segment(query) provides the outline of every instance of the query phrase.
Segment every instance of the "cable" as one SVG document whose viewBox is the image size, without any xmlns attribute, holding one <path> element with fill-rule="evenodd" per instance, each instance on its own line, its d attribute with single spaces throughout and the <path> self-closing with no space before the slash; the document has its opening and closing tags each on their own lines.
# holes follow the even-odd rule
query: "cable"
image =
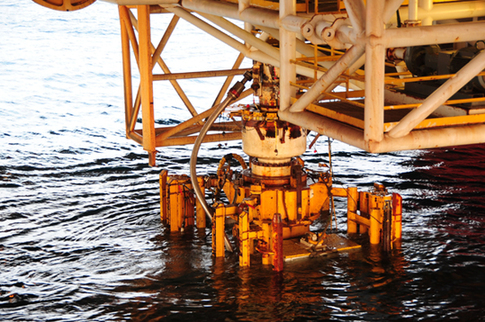
<svg viewBox="0 0 485 322">
<path fill-rule="evenodd" d="M 219 115 L 233 100 L 237 99 L 244 89 L 244 86 L 246 82 L 252 79 L 252 71 L 247 71 L 244 75 L 244 79 L 236 83 L 229 91 L 226 98 L 214 111 L 208 118 L 206 122 L 200 131 L 193 148 L 190 163 L 190 176 L 193 188 L 197 198 L 198 199 L 208 218 L 212 221 L 212 213 L 211 209 L 207 203 L 203 194 L 198 184 L 196 169 L 198 153 L 201 145 L 207 133 Z M 232 252 L 233 250 L 226 234 L 224 232 L 224 240 L 226 249 Z"/>
</svg>

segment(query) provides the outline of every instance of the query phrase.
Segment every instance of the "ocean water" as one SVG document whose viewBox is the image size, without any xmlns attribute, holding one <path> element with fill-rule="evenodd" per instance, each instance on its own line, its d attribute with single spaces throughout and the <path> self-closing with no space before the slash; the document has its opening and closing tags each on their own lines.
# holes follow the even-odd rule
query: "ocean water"
<svg viewBox="0 0 485 322">
<path fill-rule="evenodd" d="M 188 175 L 191 146 L 161 148 L 154 168 L 148 167 L 146 154 L 139 145 L 125 138 L 121 59 L 118 13 L 115 5 L 99 2 L 81 11 L 65 13 L 48 10 L 28 1 L 3 0 L 0 8 L 0 321 L 309 321 L 330 320 L 337 321 L 404 320 L 427 321 L 443 320 L 476 321 L 485 320 L 485 154 L 483 145 L 381 154 L 370 154 L 336 141 L 332 142 L 334 179 L 338 184 L 370 189 L 374 181 L 381 182 L 404 197 L 403 236 L 401 248 L 386 254 L 364 243 L 362 251 L 336 256 L 285 263 L 284 272 L 278 274 L 260 264 L 244 270 L 238 266 L 237 255 L 228 253 L 223 261 L 212 259 L 209 231 L 186 230 L 182 233 L 171 233 L 159 220 L 158 174 L 163 169 Z M 165 60 L 173 72 L 208 69 L 229 68 L 236 57 L 235 53 L 186 23 L 180 22 L 174 38 L 167 44 Z M 178 124 L 187 112 L 168 83 L 157 83 L 155 89 L 156 123 L 168 125 Z M 209 107 L 218 92 L 222 79 L 182 80 L 181 84 L 198 111 Z M 199 172 L 214 172 L 221 157 L 228 153 L 241 153 L 239 142 L 204 145 L 200 153 Z M 303 157 L 310 167 L 329 162 L 327 141 L 322 138 Z M 154 38 L 160 38 L 171 17 L 162 14 L 152 20 Z M 337 232 L 345 233 L 345 202 L 337 200 Z"/>
</svg>

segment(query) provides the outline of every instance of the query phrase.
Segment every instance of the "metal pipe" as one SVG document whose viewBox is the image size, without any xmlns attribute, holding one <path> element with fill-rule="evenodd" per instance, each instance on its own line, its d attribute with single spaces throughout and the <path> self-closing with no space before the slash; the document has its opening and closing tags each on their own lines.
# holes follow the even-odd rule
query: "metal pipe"
<svg viewBox="0 0 485 322">
<path fill-rule="evenodd" d="M 280 28 L 279 32 L 280 38 L 280 48 L 279 52 L 280 56 L 280 110 L 284 110 L 290 107 L 291 103 L 291 97 L 296 95 L 296 91 L 292 88 L 290 83 L 296 81 L 296 66 L 290 62 L 296 58 L 296 36 L 294 32 L 289 31 L 284 28 Z M 287 16 L 296 14 L 296 0 L 280 0 L 279 15 L 280 19 L 284 20 Z"/>
<path fill-rule="evenodd" d="M 129 36 L 127 31 L 126 22 L 121 18 L 122 10 L 126 10 L 126 8 L 120 6 L 119 9 L 121 33 L 122 47 L 123 76 L 124 89 L 125 121 L 125 127 L 127 137 L 130 130 L 130 124 L 131 116 L 133 112 L 133 102 L 132 85 L 131 62 Z"/>
<path fill-rule="evenodd" d="M 425 119 L 435 110 L 444 103 L 453 95 L 473 78 L 475 77 L 478 71 L 482 71 L 485 67 L 485 51 L 484 50 L 457 72 L 455 76 L 447 81 L 428 97 L 422 105 L 418 108 L 413 110 L 409 113 L 392 129 L 388 133 L 391 138 L 398 138 L 407 135 L 414 127 Z"/>
<path fill-rule="evenodd" d="M 401 138 L 393 138 L 386 134 L 380 143 L 370 142 L 368 151 L 374 153 L 380 153 L 403 150 L 424 149 L 451 146 L 485 143 L 485 124 L 478 124 L 476 125 L 468 125 L 456 127 L 444 128 L 437 128 L 425 130 L 413 131 Z"/>
<path fill-rule="evenodd" d="M 430 11 L 433 7 L 433 0 L 419 0 L 418 4 L 423 10 Z"/>
<path fill-rule="evenodd" d="M 396 15 L 396 11 L 399 10 L 401 11 L 400 7 L 403 2 L 403 0 L 387 0 L 385 4 L 383 14 L 383 21 L 387 23 L 392 17 Z"/>
<path fill-rule="evenodd" d="M 200 131 L 198 136 L 194 143 L 190 161 L 190 176 L 193 188 L 197 198 L 208 217 L 212 220 L 212 213 L 198 184 L 196 168 L 198 153 L 205 136 L 219 115 L 228 105 L 240 95 L 244 88 L 245 82 L 251 78 L 251 72 L 247 72 L 243 81 L 236 84 L 229 92 L 225 100 L 215 108 L 214 112 L 209 116 L 206 122 Z M 233 251 L 226 234 L 224 234 L 224 239 L 227 250 Z"/>
<path fill-rule="evenodd" d="M 274 58 L 279 58 L 279 50 L 266 42 L 256 37 L 248 31 L 242 29 L 238 26 L 227 20 L 221 17 L 216 16 L 207 14 L 200 14 L 205 18 L 239 38 L 243 40 L 248 44 L 260 50 L 265 53 Z"/>
<path fill-rule="evenodd" d="M 227 76 L 242 75 L 249 69 L 230 69 L 226 70 L 215 70 L 211 71 L 193 72 L 172 73 L 168 74 L 153 74 L 153 81 L 167 80 L 184 79 L 197 78 L 214 77 Z"/>
<path fill-rule="evenodd" d="M 419 7 L 423 10 L 427 12 L 431 11 L 433 7 L 433 0 L 419 0 L 418 5 L 419 3 Z M 433 23 L 433 18 L 429 15 L 420 19 L 422 21 L 421 25 L 426 26 L 431 26 Z"/>
<path fill-rule="evenodd" d="M 485 143 L 485 124 L 470 125 L 450 128 L 436 128 L 411 132 L 407 135 L 401 138 L 393 138 L 386 134 L 381 142 L 364 142 L 362 130 L 353 127 L 325 117 L 309 112 L 292 113 L 288 111 L 279 111 L 279 116 L 281 120 L 287 121 L 318 133 L 335 139 L 372 153 L 381 153 L 405 150 L 425 149 L 458 145 L 478 144 Z"/>
<path fill-rule="evenodd" d="M 329 118 L 310 112 L 305 111 L 296 113 L 293 113 L 288 110 L 284 111 L 279 110 L 278 115 L 281 120 L 289 122 L 318 133 L 349 144 L 364 150 L 368 150 L 363 139 L 363 134 L 362 130 Z"/>
<path fill-rule="evenodd" d="M 243 12 L 245 10 L 250 7 L 250 0 L 239 0 L 238 3 L 238 10 L 239 14 Z"/>
<path fill-rule="evenodd" d="M 417 21 L 418 19 L 418 1 L 416 0 L 409 0 L 408 3 L 408 20 L 413 21 Z"/>
<path fill-rule="evenodd" d="M 385 72 L 385 47 L 378 43 L 384 32 L 384 23 L 382 15 L 384 8 L 384 2 L 380 0 L 367 0 L 366 23 L 366 42 L 365 49 L 366 55 L 365 64 L 366 68 L 365 79 L 365 98 L 364 125 L 364 140 L 367 142 L 373 141 L 378 142 L 383 139 L 384 127 L 384 85 L 383 81 Z"/>
<path fill-rule="evenodd" d="M 293 112 L 301 112 L 310 104 L 320 96 L 322 92 L 327 90 L 332 84 L 347 68 L 355 63 L 364 53 L 364 46 L 359 44 L 353 46 L 330 68 L 318 81 L 314 83 L 308 91 L 304 94 L 291 106 L 290 111 Z"/>
<path fill-rule="evenodd" d="M 177 15 L 220 40 L 240 52 L 247 57 L 251 59 L 272 65 L 280 68 L 279 53 L 274 51 L 275 48 L 268 49 L 270 53 L 269 55 L 261 51 L 253 51 L 249 49 L 243 44 L 219 30 L 198 18 L 181 8 L 167 8 L 165 9 Z M 296 66 L 296 73 L 309 77 L 314 77 L 314 70 L 312 69 L 301 66 Z M 267 49 L 267 44 L 263 45 L 264 42 L 258 40 L 253 43 L 258 46 L 263 46 Z M 321 77 L 324 73 L 318 72 L 318 77 Z M 277 53 L 276 57 L 270 56 Z M 245 31 L 239 28 L 243 33 Z M 254 39 L 258 39 L 252 36 Z"/>
<path fill-rule="evenodd" d="M 252 24 L 268 26 L 274 28 L 279 28 L 279 20 L 278 13 L 272 10 L 263 9 L 250 7 L 240 12 L 238 4 L 208 0 L 182 0 L 180 2 L 182 7 L 187 9 L 196 11 L 202 13 L 210 14 L 244 21 Z"/>
<path fill-rule="evenodd" d="M 462 42 L 474 41 L 482 39 L 485 39 L 485 22 L 468 22 L 470 23 L 448 24 L 407 28 L 397 28 L 387 29 L 382 38 L 382 43 L 386 48 L 420 46 L 432 44 L 436 44 Z"/>
<path fill-rule="evenodd" d="M 345 7 L 352 25 L 356 33 L 360 35 L 364 30 L 366 24 L 365 21 L 365 5 L 362 0 L 344 0 Z"/>
<path fill-rule="evenodd" d="M 299 39 L 296 39 L 296 51 L 308 57 L 313 57 L 315 52 L 313 47 L 307 44 Z M 297 74 L 313 78 L 315 77 L 315 71 L 312 69 L 297 65 L 296 70 Z M 265 27 L 257 26 L 260 29 L 269 33 L 273 37 L 278 40 L 280 40 L 279 30 Z M 354 65 L 359 65 L 350 67 L 350 73 L 352 74 L 364 65 L 364 55 Z M 327 69 L 331 68 L 335 62 L 332 61 L 319 61 L 317 64 Z M 363 83 L 358 81 L 351 80 L 351 84 L 352 88 L 357 89 L 363 89 Z M 317 50 L 317 57 L 323 57 L 326 55 L 321 52 Z M 317 71 L 317 77 L 321 77 L 325 74 L 320 71 Z M 278 64 L 273 66 L 279 66 Z M 336 85 L 332 89 L 336 87 Z"/>
<path fill-rule="evenodd" d="M 149 162 L 150 166 L 154 166 L 156 149 L 155 139 L 154 118 L 153 93 L 152 66 L 150 28 L 150 15 L 149 6 L 137 6 L 137 10 L 139 21 L 139 62 L 141 93 L 142 116 L 143 132 L 143 148 L 149 153 Z"/>
<path fill-rule="evenodd" d="M 185 10 L 181 8 L 165 8 L 169 11 L 179 16 L 187 21 L 197 27 L 218 39 L 222 41 L 231 47 L 240 52 L 247 57 L 255 60 L 274 65 L 275 66 L 279 65 L 278 60 L 260 51 L 252 51 L 243 44 L 219 30 L 198 18 L 194 16 Z"/>
<path fill-rule="evenodd" d="M 430 17 L 434 20 L 443 20 L 467 18 L 480 17 L 485 16 L 485 1 L 455 1 L 457 2 L 439 3 L 434 4 L 430 10 L 425 10 L 422 8 L 418 8 L 417 15 L 417 19 L 420 20 Z M 409 19 L 409 7 L 403 7 L 399 9 L 400 15 L 403 20 Z M 394 9 L 392 19 L 389 21 L 396 24 L 397 20 Z M 394 0 L 399 1 L 401 0 Z"/>
</svg>

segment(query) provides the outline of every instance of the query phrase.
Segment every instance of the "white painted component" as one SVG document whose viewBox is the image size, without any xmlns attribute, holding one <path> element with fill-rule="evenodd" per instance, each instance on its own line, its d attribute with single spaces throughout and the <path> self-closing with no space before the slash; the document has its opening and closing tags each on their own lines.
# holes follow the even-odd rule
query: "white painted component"
<svg viewBox="0 0 485 322">
<path fill-rule="evenodd" d="M 267 163 L 279 163 L 290 162 L 291 158 L 303 154 L 306 150 L 306 136 L 305 131 L 302 130 L 302 135 L 297 138 L 290 138 L 290 130 L 284 131 L 285 134 L 284 143 L 281 143 L 281 139 L 283 134 L 283 129 L 278 129 L 278 133 L 277 138 L 265 137 L 264 140 L 261 140 L 255 128 L 244 126 L 242 133 L 242 144 L 243 150 L 247 155 L 258 158 L 260 162 Z M 262 134 L 265 135 L 266 131 L 261 129 Z"/>
</svg>

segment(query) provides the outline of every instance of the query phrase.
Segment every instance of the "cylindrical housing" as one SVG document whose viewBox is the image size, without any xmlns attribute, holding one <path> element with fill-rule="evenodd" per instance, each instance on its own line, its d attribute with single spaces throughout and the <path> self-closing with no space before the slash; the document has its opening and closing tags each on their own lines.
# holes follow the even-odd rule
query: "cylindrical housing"
<svg viewBox="0 0 485 322">
<path fill-rule="evenodd" d="M 244 125 L 242 135 L 243 151 L 249 156 L 259 158 L 259 162 L 276 163 L 281 163 L 290 162 L 292 157 L 298 156 L 304 153 L 306 149 L 306 132 L 298 127 L 283 125 L 280 129 L 276 124 L 281 122 L 262 123 L 250 124 L 249 122 Z"/>
</svg>

